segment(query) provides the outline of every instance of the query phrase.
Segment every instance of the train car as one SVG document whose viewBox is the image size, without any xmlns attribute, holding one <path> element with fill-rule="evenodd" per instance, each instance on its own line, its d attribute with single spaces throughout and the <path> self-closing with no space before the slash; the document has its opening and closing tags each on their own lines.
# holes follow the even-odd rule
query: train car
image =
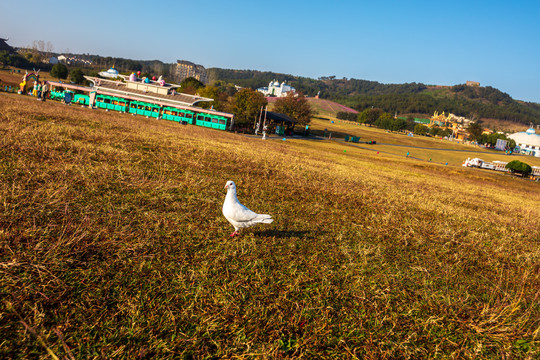
<svg viewBox="0 0 540 360">
<path fill-rule="evenodd" d="M 160 116 L 161 107 L 155 104 L 137 101 L 131 101 L 129 104 L 129 113 L 150 117 L 157 118 Z"/>
<path fill-rule="evenodd" d="M 95 100 L 96 107 L 111 110 L 123 112 L 127 110 L 129 104 L 128 100 L 121 98 L 100 94 L 96 96 L 96 102 Z"/>
<path fill-rule="evenodd" d="M 59 91 L 52 90 L 49 94 L 50 99 L 54 100 L 58 100 L 59 101 L 63 99 L 64 99 L 64 93 L 63 91 Z"/>
<path fill-rule="evenodd" d="M 227 118 L 217 115 L 206 113 L 198 113 L 196 119 L 196 125 L 206 127 L 223 130 L 226 130 L 227 122 Z"/>
<path fill-rule="evenodd" d="M 190 123 L 188 124 L 193 124 L 193 120 L 195 113 L 191 111 L 187 110 L 170 107 L 164 107 L 162 113 L 162 118 L 168 120 L 173 120 L 171 121 Z"/>
<path fill-rule="evenodd" d="M 75 94 L 74 101 L 76 103 L 83 105 L 89 105 L 89 97 L 88 95 L 80 94 Z"/>
</svg>

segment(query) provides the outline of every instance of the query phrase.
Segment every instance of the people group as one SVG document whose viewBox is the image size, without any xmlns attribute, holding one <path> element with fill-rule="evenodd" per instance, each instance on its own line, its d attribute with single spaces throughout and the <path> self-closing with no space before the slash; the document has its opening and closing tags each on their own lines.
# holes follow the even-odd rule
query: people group
<svg viewBox="0 0 540 360">
<path fill-rule="evenodd" d="M 38 81 L 34 82 L 34 87 L 32 93 L 33 95 L 37 97 L 38 100 L 42 101 L 46 101 L 46 100 L 49 95 L 49 90 L 48 85 L 46 81 Z"/>
</svg>

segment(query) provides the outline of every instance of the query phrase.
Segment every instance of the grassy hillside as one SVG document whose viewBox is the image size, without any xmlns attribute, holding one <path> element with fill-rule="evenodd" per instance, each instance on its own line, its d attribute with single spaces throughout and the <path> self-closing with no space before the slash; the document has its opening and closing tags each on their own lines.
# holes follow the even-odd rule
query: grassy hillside
<svg viewBox="0 0 540 360">
<path fill-rule="evenodd" d="M 236 357 L 431 358 L 537 358 L 540 354 L 540 302 L 540 192 L 538 183 L 490 172 L 432 163 L 329 141 L 268 141 L 164 121 L 38 101 L 28 97 L 0 94 L 0 289 L 1 293 L 0 358 L 171 358 Z M 220 213 L 226 180 L 236 181 L 240 200 L 254 210 L 274 215 L 274 224 L 252 228 L 233 240 L 227 235 L 233 230 Z M 391 134 L 380 132 L 381 138 L 391 139 Z"/>
</svg>

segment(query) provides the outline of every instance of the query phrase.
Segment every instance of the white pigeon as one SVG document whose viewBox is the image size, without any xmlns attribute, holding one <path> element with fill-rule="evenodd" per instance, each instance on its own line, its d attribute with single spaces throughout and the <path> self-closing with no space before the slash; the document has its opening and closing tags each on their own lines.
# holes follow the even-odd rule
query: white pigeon
<svg viewBox="0 0 540 360">
<path fill-rule="evenodd" d="M 232 181 L 228 181 L 225 186 L 227 190 L 227 194 L 223 205 L 222 212 L 226 219 L 234 226 L 235 230 L 230 236 L 233 237 L 239 234 L 239 229 L 249 227 L 259 223 L 272 223 L 273 221 L 272 216 L 265 214 L 258 214 L 249 209 L 239 202 L 236 193 L 236 184 Z"/>
</svg>

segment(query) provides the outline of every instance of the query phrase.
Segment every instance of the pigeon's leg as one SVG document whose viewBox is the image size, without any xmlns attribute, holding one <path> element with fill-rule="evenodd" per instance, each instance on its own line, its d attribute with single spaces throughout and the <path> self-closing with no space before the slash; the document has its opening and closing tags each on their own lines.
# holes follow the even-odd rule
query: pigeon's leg
<svg viewBox="0 0 540 360">
<path fill-rule="evenodd" d="M 235 237 L 233 236 L 239 235 L 239 231 L 237 230 L 234 231 L 234 232 L 230 234 L 230 237 Z"/>
</svg>

